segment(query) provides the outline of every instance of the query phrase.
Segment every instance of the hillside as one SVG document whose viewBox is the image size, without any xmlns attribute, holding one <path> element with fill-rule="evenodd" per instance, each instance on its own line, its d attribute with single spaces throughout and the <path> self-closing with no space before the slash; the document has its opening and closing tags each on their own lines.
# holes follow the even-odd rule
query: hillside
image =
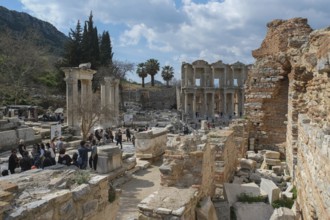
<svg viewBox="0 0 330 220">
<path fill-rule="evenodd" d="M 68 40 L 68 37 L 59 31 L 51 24 L 33 17 L 28 14 L 10 10 L 0 6 L 0 38 L 5 34 L 9 33 L 12 38 L 16 38 L 21 37 L 30 41 L 32 41 L 35 46 L 40 47 L 47 50 L 50 54 L 57 57 L 63 54 L 64 43 Z"/>
</svg>

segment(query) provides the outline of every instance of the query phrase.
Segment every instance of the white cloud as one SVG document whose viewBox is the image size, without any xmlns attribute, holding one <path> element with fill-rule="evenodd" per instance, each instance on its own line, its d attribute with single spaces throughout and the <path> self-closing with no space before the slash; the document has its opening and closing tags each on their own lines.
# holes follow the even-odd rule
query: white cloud
<svg viewBox="0 0 330 220">
<path fill-rule="evenodd" d="M 78 19 L 83 21 L 88 18 L 90 11 L 93 11 L 94 21 L 97 26 L 102 25 L 105 30 L 108 24 L 109 30 L 115 49 L 114 53 L 125 55 L 122 59 L 135 62 L 146 57 L 159 59 L 161 65 L 169 64 L 175 67 L 175 72 L 179 72 L 182 61 L 190 62 L 202 58 L 209 62 L 214 62 L 220 59 L 228 63 L 239 61 L 246 63 L 252 63 L 251 50 L 258 48 L 266 33 L 266 24 L 274 19 L 286 19 L 294 17 L 306 17 L 313 28 L 319 28 L 329 26 L 330 17 L 328 0 L 293 0 L 289 1 L 279 0 L 228 0 L 224 1 L 190 0 L 97 0 L 21 0 L 27 12 L 36 17 L 48 21 L 66 33 L 70 28 L 74 28 Z"/>
</svg>

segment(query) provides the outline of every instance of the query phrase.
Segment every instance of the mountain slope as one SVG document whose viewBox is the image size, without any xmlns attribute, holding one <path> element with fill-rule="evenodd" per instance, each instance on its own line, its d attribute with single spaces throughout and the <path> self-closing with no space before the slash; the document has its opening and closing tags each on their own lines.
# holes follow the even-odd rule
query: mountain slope
<svg viewBox="0 0 330 220">
<path fill-rule="evenodd" d="M 68 39 L 68 37 L 59 31 L 52 25 L 48 22 L 42 21 L 25 13 L 9 10 L 1 6 L 0 7 L 0 36 L 8 33 L 10 37 L 18 39 L 19 37 L 23 37 L 25 39 L 31 40 L 36 47 L 41 47 L 46 50 L 52 55 L 57 56 L 61 56 L 63 53 L 64 44 Z"/>
</svg>

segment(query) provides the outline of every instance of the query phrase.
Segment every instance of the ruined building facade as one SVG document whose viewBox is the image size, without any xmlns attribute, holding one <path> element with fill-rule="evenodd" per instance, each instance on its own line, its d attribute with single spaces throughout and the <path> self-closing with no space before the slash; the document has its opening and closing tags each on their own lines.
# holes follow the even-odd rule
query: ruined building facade
<svg viewBox="0 0 330 220">
<path fill-rule="evenodd" d="M 247 75 L 248 66 L 239 62 L 229 65 L 220 61 L 210 64 L 202 60 L 197 60 L 191 64 L 187 63 L 182 63 L 181 76 L 181 91 L 178 91 L 177 103 L 178 109 L 182 111 L 187 117 L 194 120 L 197 119 L 213 119 L 217 114 L 217 117 L 230 117 L 241 115 L 243 114 L 244 92 L 244 85 Z"/>
<path fill-rule="evenodd" d="M 330 219 L 330 192 L 329 188 L 330 182 L 330 162 L 330 69 L 329 65 L 330 53 L 330 28 L 313 31 L 306 19 L 298 18 L 288 20 L 275 20 L 267 24 L 268 30 L 267 35 L 259 49 L 253 51 L 252 54 L 256 60 L 249 74 L 246 85 L 245 113 L 248 121 L 250 145 L 254 150 L 265 149 L 272 149 L 279 150 L 282 154 L 282 158 L 286 160 L 289 171 L 298 190 L 297 204 L 298 210 L 301 214 L 303 219 Z"/>
</svg>

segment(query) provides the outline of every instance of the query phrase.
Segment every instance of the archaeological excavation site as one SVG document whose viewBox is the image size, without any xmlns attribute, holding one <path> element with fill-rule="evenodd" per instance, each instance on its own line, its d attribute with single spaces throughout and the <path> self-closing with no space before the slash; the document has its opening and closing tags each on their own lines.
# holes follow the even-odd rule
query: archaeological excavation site
<svg viewBox="0 0 330 220">
<path fill-rule="evenodd" d="M 119 86 L 119 79 L 105 78 L 101 88 L 99 101 L 101 107 L 108 111 L 100 111 L 99 129 L 111 128 L 114 132 L 121 128 L 123 135 L 122 147 L 112 142 L 99 144 L 97 168 L 83 170 L 71 165 L 56 164 L 52 166 L 24 171 L 17 168 L 16 173 L 0 177 L 0 219 L 14 220 L 71 220 L 75 219 L 102 220 L 134 220 L 330 220 L 330 28 L 312 30 L 306 18 L 293 18 L 288 20 L 273 20 L 266 25 L 267 33 L 259 48 L 251 51 L 254 60 L 254 64 L 244 64 L 238 61 L 232 64 L 227 64 L 220 61 L 211 64 L 204 60 L 197 60 L 191 63 L 183 62 L 181 68 L 181 86 L 150 91 L 146 87 L 132 92 Z M 73 155 L 86 133 L 84 126 L 93 116 L 88 109 L 96 109 L 92 99 L 91 81 L 95 72 L 87 64 L 77 67 L 65 67 L 66 95 L 65 118 L 61 131 L 68 154 Z M 49 139 L 51 124 L 23 121 L 13 117 L 1 116 L 0 125 L 0 164 L 2 169 L 7 162 L 12 145 L 17 146 L 17 140 L 23 139 L 29 146 Z M 84 111 L 78 111 L 76 105 L 85 105 Z M 126 133 L 126 129 L 130 130 L 134 140 Z M 122 119 L 123 115 L 130 120 Z"/>
</svg>

